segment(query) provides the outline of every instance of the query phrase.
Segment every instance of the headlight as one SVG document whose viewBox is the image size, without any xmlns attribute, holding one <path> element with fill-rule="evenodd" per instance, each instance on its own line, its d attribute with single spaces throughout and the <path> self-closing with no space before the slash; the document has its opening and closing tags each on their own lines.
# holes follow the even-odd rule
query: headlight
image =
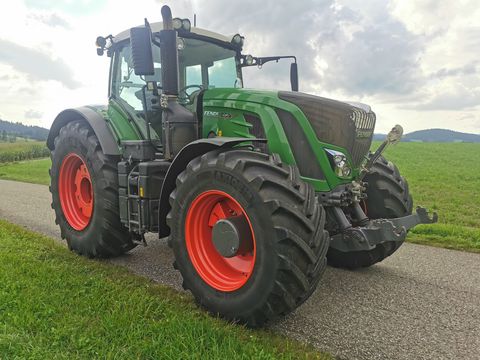
<svg viewBox="0 0 480 360">
<path fill-rule="evenodd" d="M 182 29 L 189 32 L 191 29 L 191 23 L 189 19 L 185 19 L 175 18 L 171 21 L 173 21 L 173 27 L 175 30 L 179 30 Z"/>
<path fill-rule="evenodd" d="M 239 34 L 235 34 L 237 35 L 234 35 L 231 41 L 232 43 L 236 45 L 243 46 L 244 41 L 244 37 Z"/>
<path fill-rule="evenodd" d="M 182 26 L 182 20 L 179 18 L 174 18 L 173 21 L 173 28 L 176 30 L 180 29 Z"/>
<path fill-rule="evenodd" d="M 334 150 L 326 149 L 327 155 L 330 161 L 331 166 L 337 176 L 342 177 L 348 177 L 351 175 L 352 171 L 347 159 L 346 155 L 341 152 Z"/>
<path fill-rule="evenodd" d="M 177 38 L 177 48 L 180 52 L 181 51 L 185 49 L 185 41 L 181 38 Z"/>
<path fill-rule="evenodd" d="M 253 64 L 254 60 L 253 56 L 251 55 L 246 55 L 245 58 L 245 64 L 250 66 L 251 65 Z"/>
<path fill-rule="evenodd" d="M 191 29 L 191 23 L 189 19 L 183 19 L 182 22 L 182 28 L 186 31 L 190 31 Z"/>
</svg>

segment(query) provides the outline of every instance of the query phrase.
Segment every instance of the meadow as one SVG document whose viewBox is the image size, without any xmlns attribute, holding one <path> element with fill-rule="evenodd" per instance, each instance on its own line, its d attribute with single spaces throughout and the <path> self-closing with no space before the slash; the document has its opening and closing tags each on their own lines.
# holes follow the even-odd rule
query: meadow
<svg viewBox="0 0 480 360">
<path fill-rule="evenodd" d="M 480 252 L 480 144 L 470 143 L 400 143 L 387 149 L 385 156 L 399 167 L 401 173 L 408 180 L 415 206 L 420 205 L 438 213 L 439 219 L 439 224 L 417 226 L 409 234 L 408 240 L 412 242 L 476 252 Z"/>
</svg>

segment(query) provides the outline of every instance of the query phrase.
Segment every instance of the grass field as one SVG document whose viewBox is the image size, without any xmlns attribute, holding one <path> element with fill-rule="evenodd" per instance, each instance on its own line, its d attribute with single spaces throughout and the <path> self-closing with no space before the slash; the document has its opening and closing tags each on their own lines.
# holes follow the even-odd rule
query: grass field
<svg viewBox="0 0 480 360">
<path fill-rule="evenodd" d="M 35 183 L 46 185 L 50 184 L 50 179 L 48 174 L 48 170 L 51 163 L 49 158 L 40 159 L 10 163 L 0 163 L 0 179 L 14 180 L 26 182 Z"/>
<path fill-rule="evenodd" d="M 330 358 L 302 344 L 263 330 L 249 330 L 214 318 L 197 308 L 188 296 L 129 273 L 126 269 L 76 256 L 53 240 L 24 230 L 0 220 L 0 359 L 143 359 L 275 359 Z"/>
<path fill-rule="evenodd" d="M 480 144 L 466 143 L 401 143 L 388 149 L 385 155 L 399 167 L 400 171 L 408 180 L 415 204 L 425 206 L 439 215 L 439 224 L 418 226 L 409 233 L 408 241 L 469 251 L 480 252 L 480 161 L 478 157 L 480 153 Z"/>
<path fill-rule="evenodd" d="M 432 225 L 424 225 L 416 227 L 409 234 L 407 241 L 462 250 L 480 252 L 480 161 L 478 157 L 480 153 L 480 144 L 458 143 L 401 143 L 388 149 L 386 153 L 386 157 L 397 164 L 402 174 L 408 179 L 415 204 L 425 206 L 432 211 L 437 211 L 439 215 L 439 223 Z M 45 184 L 49 183 L 48 169 L 50 164 L 48 159 L 31 161 L 12 164 L 0 165 L 0 178 Z M 375 142 L 374 147 L 379 145 Z"/>
<path fill-rule="evenodd" d="M 16 140 L 18 141 L 12 143 L 8 142 L 0 142 L 0 163 L 3 163 L 17 161 L 40 158 L 44 157 L 49 156 L 49 152 L 47 147 L 45 141 L 26 141 L 20 138 Z"/>
</svg>

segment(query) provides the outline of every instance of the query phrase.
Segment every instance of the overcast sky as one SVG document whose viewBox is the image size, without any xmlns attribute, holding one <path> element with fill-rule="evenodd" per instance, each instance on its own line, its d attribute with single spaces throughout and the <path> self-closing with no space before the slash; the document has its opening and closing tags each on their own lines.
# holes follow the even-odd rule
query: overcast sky
<svg viewBox="0 0 480 360">
<path fill-rule="evenodd" d="M 446 128 L 480 134 L 480 8 L 478 0 L 295 0 L 230 1 L 220 0 L 177 0 L 166 1 L 144 0 L 131 1 L 111 0 L 26 0 L 7 2 L 0 13 L 0 118 L 49 127 L 58 112 L 67 107 L 106 103 L 109 58 L 96 56 L 95 36 L 113 34 L 142 23 L 145 16 L 152 22 L 161 21 L 160 9 L 163 4 L 171 5 L 174 16 L 193 18 L 196 12 L 199 27 L 226 34 L 240 33 L 246 37 L 245 52 L 260 56 L 294 54 L 299 58 L 300 91 L 343 100 L 357 101 L 369 104 L 377 114 L 377 132 L 384 132 L 397 123 L 403 124 L 406 132 L 428 128 Z M 253 88 L 289 89 L 288 63 L 268 63 L 261 69 L 248 69 L 244 86 Z"/>
</svg>

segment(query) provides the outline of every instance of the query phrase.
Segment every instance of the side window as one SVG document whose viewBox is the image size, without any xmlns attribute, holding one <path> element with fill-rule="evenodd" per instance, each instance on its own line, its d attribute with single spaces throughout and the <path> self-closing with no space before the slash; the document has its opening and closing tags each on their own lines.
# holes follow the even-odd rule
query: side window
<svg viewBox="0 0 480 360">
<path fill-rule="evenodd" d="M 202 83 L 201 65 L 194 65 L 192 66 L 187 66 L 186 69 L 186 77 L 185 86 L 196 85 L 201 85 Z"/>
<path fill-rule="evenodd" d="M 131 50 L 131 46 L 125 46 L 116 54 L 118 55 L 115 82 L 113 85 L 113 94 L 118 98 L 122 99 L 137 111 L 143 111 L 143 89 L 147 81 L 156 81 L 160 87 L 161 77 L 160 54 L 158 48 L 154 49 L 154 54 L 155 74 L 147 77 L 135 75 L 133 65 Z M 147 98 L 149 97 L 148 91 L 146 94 Z"/>
</svg>

